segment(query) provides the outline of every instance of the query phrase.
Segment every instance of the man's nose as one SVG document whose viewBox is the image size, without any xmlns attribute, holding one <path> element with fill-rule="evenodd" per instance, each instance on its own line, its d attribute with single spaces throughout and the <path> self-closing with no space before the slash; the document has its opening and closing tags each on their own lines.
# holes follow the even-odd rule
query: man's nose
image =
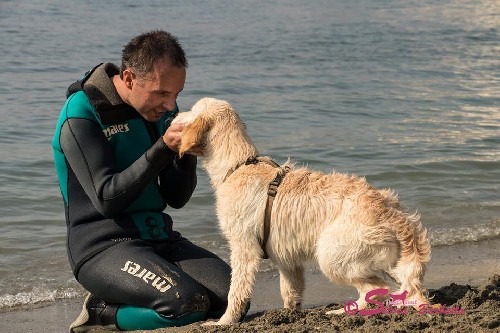
<svg viewBox="0 0 500 333">
<path fill-rule="evenodd" d="M 162 105 L 165 110 L 172 111 L 175 109 L 176 105 L 176 97 L 172 98 L 168 97 L 170 98 L 166 98 L 164 102 L 163 100 L 163 105 Z"/>
</svg>

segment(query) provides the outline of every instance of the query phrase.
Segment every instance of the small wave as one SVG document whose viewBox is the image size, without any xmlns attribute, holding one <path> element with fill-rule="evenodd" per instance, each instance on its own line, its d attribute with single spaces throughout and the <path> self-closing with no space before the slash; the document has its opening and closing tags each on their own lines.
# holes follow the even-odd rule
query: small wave
<svg viewBox="0 0 500 333">
<path fill-rule="evenodd" d="M 447 228 L 438 228 L 429 230 L 429 238 L 433 246 L 453 245 L 458 243 L 471 242 L 476 242 L 491 239 L 500 238 L 500 218 L 491 222 L 467 227 Z"/>
<path fill-rule="evenodd" d="M 49 290 L 42 287 L 38 287 L 29 292 L 21 292 L 14 295 L 8 294 L 0 296 L 0 310 L 11 310 L 42 303 L 48 302 L 52 302 L 63 299 L 70 299 L 83 296 L 84 291 L 71 288 L 67 288 L 59 290 Z"/>
</svg>

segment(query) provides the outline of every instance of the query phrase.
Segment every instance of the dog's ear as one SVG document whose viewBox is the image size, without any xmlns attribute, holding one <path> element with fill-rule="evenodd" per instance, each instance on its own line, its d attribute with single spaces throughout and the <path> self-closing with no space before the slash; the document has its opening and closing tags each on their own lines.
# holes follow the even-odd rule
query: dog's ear
<svg viewBox="0 0 500 333">
<path fill-rule="evenodd" d="M 179 148 L 179 156 L 181 157 L 188 151 L 193 148 L 198 146 L 203 145 L 203 141 L 206 133 L 210 127 L 210 122 L 208 118 L 203 116 L 204 115 L 199 115 L 195 120 L 187 125 L 182 131 L 181 144 Z"/>
</svg>

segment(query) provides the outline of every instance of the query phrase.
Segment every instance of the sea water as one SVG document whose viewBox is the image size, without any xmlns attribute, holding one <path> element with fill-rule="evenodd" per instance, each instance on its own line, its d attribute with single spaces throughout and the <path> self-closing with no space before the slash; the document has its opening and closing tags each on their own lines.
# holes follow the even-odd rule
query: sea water
<svg viewBox="0 0 500 333">
<path fill-rule="evenodd" d="M 101 61 L 119 63 L 121 50 L 131 37 L 150 29 L 165 29 L 176 35 L 187 52 L 189 64 L 186 86 L 178 100 L 181 109 L 189 109 L 200 97 L 209 96 L 228 100 L 240 114 L 261 154 L 271 156 L 281 164 L 290 158 L 297 163 L 320 171 L 353 173 L 365 178 L 376 187 L 390 187 L 396 191 L 404 205 L 420 213 L 434 246 L 448 246 L 500 237 L 500 73 L 500 7 L 496 0 L 407 0 L 229 1 L 150 1 L 114 0 L 105 1 L 19 0 L 0 0 L 0 310 L 80 296 L 84 293 L 71 274 L 66 256 L 63 206 L 53 163 L 51 139 L 67 86 Z M 176 228 L 186 237 L 228 259 L 229 250 L 217 227 L 212 190 L 205 173 L 200 168 L 198 186 L 189 203 L 181 210 L 168 210 L 174 218 Z"/>
</svg>

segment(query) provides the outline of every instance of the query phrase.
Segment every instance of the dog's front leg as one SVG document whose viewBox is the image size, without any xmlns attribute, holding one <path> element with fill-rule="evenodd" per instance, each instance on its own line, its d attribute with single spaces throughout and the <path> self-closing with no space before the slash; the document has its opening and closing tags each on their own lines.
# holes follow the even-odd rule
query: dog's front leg
<svg viewBox="0 0 500 333">
<path fill-rule="evenodd" d="M 204 326 L 211 325 L 227 325 L 238 322 L 245 314 L 247 304 L 251 299 L 252 294 L 255 281 L 255 277 L 260 263 L 260 258 L 258 250 L 253 251 L 254 245 L 247 243 L 249 242 L 239 241 L 234 244 L 230 243 L 231 253 L 231 265 L 232 269 L 231 282 L 228 298 L 228 306 L 223 316 L 216 322 L 207 322 L 203 324 Z"/>
</svg>

